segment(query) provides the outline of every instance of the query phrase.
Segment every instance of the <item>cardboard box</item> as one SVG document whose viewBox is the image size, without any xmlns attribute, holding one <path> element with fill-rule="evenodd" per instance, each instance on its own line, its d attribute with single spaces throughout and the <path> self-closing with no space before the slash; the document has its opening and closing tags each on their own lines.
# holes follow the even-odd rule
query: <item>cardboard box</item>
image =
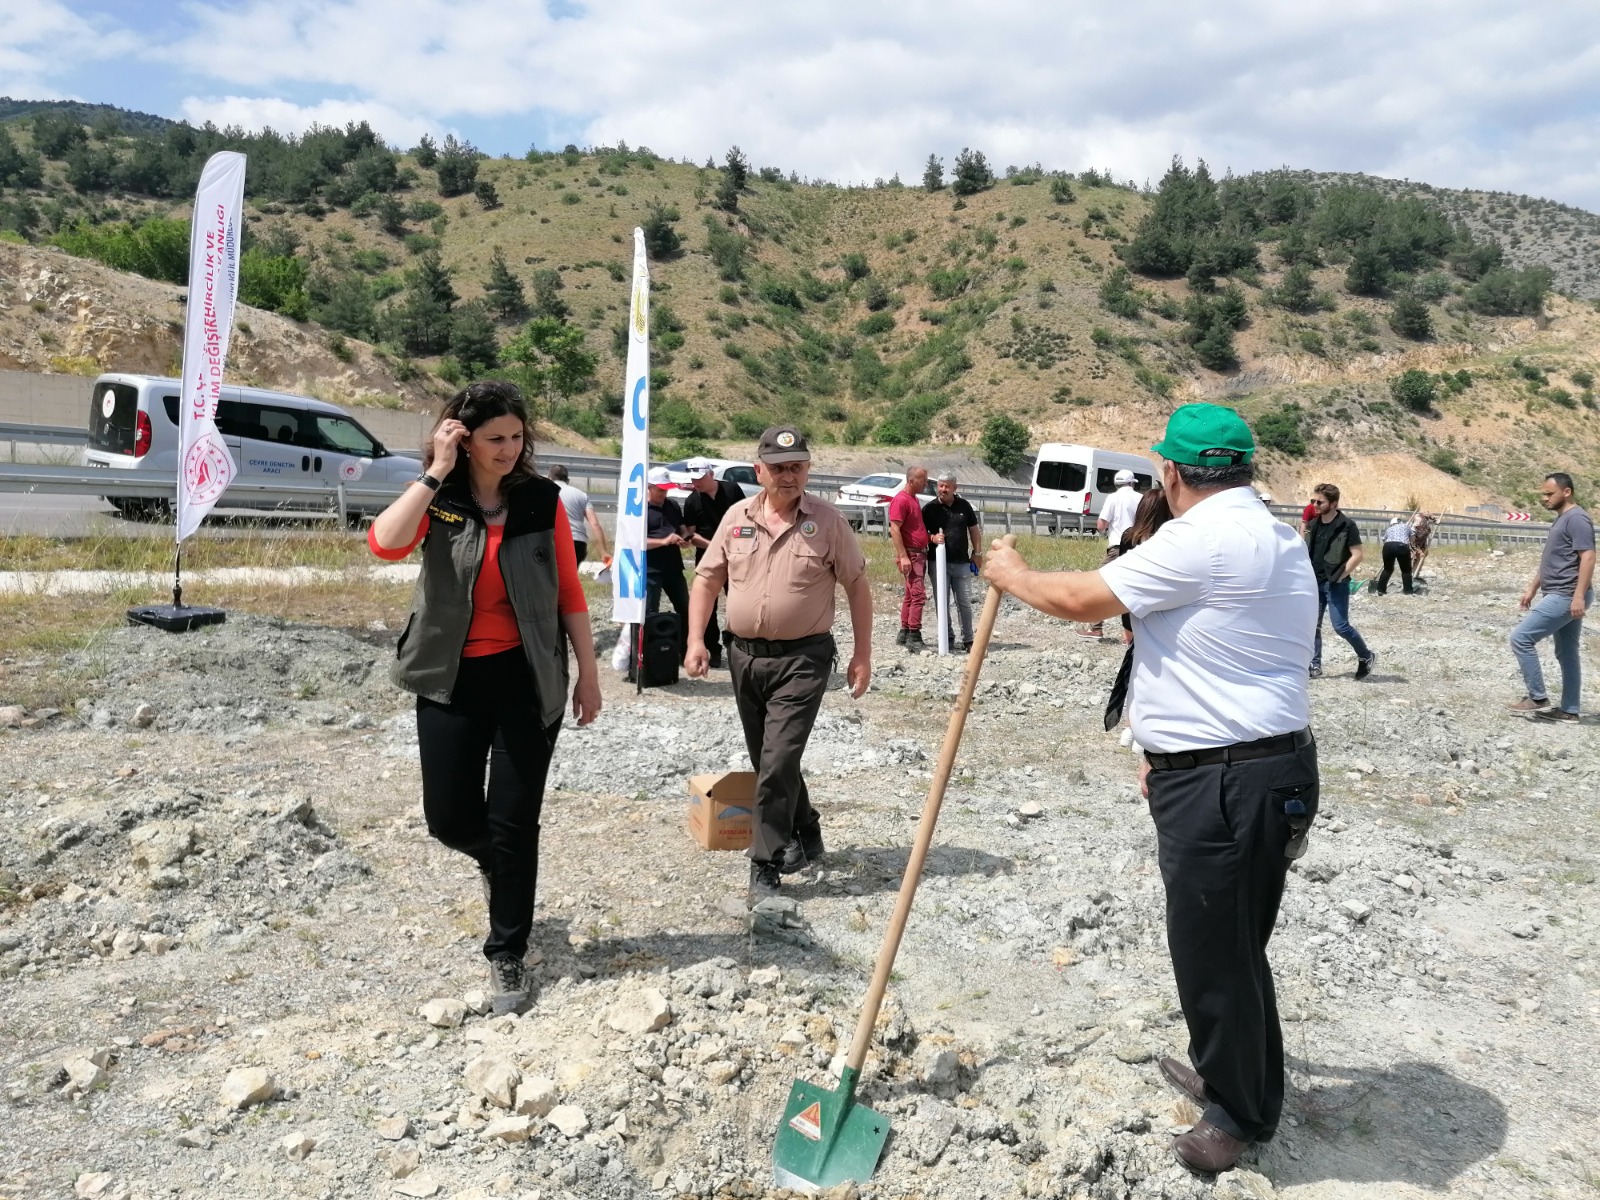
<svg viewBox="0 0 1600 1200">
<path fill-rule="evenodd" d="M 748 770 L 699 775 L 689 778 L 690 802 L 688 812 L 688 829 L 691 836 L 706 850 L 744 850 L 751 844 L 756 775 Z"/>
</svg>

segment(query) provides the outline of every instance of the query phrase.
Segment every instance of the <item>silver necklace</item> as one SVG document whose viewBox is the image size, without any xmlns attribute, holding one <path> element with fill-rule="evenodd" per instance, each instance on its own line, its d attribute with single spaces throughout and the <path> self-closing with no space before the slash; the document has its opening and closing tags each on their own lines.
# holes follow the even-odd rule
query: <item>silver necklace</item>
<svg viewBox="0 0 1600 1200">
<path fill-rule="evenodd" d="M 473 492 L 473 494 L 474 503 L 483 517 L 489 519 L 500 516 L 504 512 L 507 506 L 503 498 L 498 505 L 491 507 L 484 507 Z"/>
</svg>

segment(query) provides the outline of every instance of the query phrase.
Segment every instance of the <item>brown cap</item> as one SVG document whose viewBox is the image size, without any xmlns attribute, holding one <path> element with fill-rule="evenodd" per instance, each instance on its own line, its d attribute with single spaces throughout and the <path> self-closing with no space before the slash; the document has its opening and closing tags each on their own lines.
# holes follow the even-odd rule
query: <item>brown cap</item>
<svg viewBox="0 0 1600 1200">
<path fill-rule="evenodd" d="M 757 457 L 764 462 L 776 464 L 811 460 L 805 436 L 796 428 L 785 424 L 767 429 L 762 435 L 758 446 Z"/>
</svg>

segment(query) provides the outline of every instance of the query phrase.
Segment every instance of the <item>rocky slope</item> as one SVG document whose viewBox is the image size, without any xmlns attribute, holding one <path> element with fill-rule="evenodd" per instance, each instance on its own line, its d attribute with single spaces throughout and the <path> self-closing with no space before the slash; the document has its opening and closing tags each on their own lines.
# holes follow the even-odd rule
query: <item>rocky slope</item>
<svg viewBox="0 0 1600 1200">
<path fill-rule="evenodd" d="M 0 239 L 0 368 L 91 375 L 113 370 L 144 374 L 177 375 L 181 364 L 184 289 L 104 267 L 53 249 L 18 245 Z M 363 344 L 345 343 L 348 361 L 334 354 L 321 327 L 240 305 L 228 361 L 231 380 L 312 395 L 342 403 L 423 407 L 437 391 L 418 381 L 401 382 L 388 363 Z"/>
<path fill-rule="evenodd" d="M 685 776 L 743 763 L 726 676 L 635 695 L 608 675 L 601 721 L 562 733 L 544 819 L 535 1008 L 521 1019 L 481 1016 L 483 906 L 470 870 L 428 838 L 419 813 L 413 717 L 382 677 L 395 626 L 354 633 L 242 618 L 181 640 L 142 629 L 112 629 L 86 650 L 25 665 L 78 680 L 82 700 L 61 713 L 0 709 L 0 808 L 13 835 L 0 844 L 0 1079 L 7 1107 L 0 1190 L 18 1197 L 343 1196 L 769 1198 L 771 1132 L 792 1078 L 823 1080 L 851 1027 L 926 788 L 960 663 L 901 655 L 880 620 L 876 684 L 860 704 L 830 693 L 807 760 L 831 852 L 752 926 L 743 909 L 744 860 L 698 851 L 683 832 Z M 1593 727 L 1537 728 L 1500 710 L 1518 689 L 1504 639 L 1530 558 L 1443 554 L 1422 596 L 1356 600 L 1352 616 L 1381 655 L 1377 674 L 1358 685 L 1338 644 L 1313 695 L 1323 769 L 1322 809 L 1309 855 L 1295 866 L 1273 947 L 1290 1053 L 1289 1114 L 1276 1140 L 1217 1181 L 1187 1176 L 1165 1148 L 1195 1111 L 1161 1084 L 1153 1059 L 1184 1047 L 1164 944 L 1160 879 L 1128 752 L 1099 728 L 1099 708 L 1121 651 L 1007 606 L 868 1068 L 863 1098 L 892 1120 L 894 1135 L 874 1180 L 837 1196 L 931 1200 L 1284 1196 L 1296 1200 L 1590 1196 L 1599 1165 L 1590 1067 L 1600 1049 L 1595 854 L 1581 834 L 1600 818 Z"/>
</svg>

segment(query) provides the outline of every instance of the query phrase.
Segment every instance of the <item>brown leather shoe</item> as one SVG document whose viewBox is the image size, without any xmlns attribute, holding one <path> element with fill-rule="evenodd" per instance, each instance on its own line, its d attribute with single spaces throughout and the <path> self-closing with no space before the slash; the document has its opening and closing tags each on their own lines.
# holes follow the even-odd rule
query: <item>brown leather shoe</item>
<svg viewBox="0 0 1600 1200">
<path fill-rule="evenodd" d="M 1171 1084 L 1203 1105 L 1209 1103 L 1204 1081 L 1191 1067 L 1171 1056 L 1160 1059 L 1159 1066 L 1161 1073 Z"/>
<path fill-rule="evenodd" d="M 1202 1119 L 1187 1132 L 1173 1139 L 1173 1152 L 1191 1170 L 1208 1173 L 1216 1173 L 1232 1169 L 1248 1145 Z"/>
</svg>

